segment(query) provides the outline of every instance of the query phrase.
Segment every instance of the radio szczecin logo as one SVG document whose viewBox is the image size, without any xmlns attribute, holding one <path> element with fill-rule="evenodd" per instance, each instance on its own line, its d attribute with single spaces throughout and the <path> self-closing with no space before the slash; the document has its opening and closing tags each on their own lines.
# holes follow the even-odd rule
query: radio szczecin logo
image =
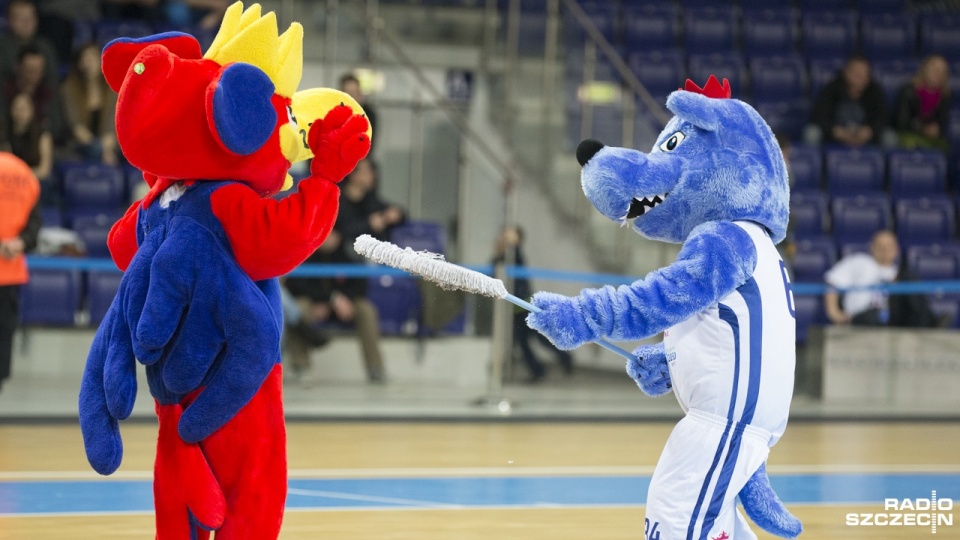
<svg viewBox="0 0 960 540">
<path fill-rule="evenodd" d="M 900 499 L 892 498 L 884 499 L 884 508 L 883 512 L 867 513 L 846 513 L 846 525 L 862 527 L 930 527 L 932 534 L 936 534 L 938 527 L 953 526 L 953 499 L 947 498 L 938 499 L 936 491 L 931 491 L 931 498 L 907 499 Z"/>
</svg>

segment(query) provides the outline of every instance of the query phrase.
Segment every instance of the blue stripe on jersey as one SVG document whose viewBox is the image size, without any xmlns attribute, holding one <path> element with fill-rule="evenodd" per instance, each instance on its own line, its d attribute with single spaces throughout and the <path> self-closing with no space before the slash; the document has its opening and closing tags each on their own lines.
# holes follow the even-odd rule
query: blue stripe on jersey
<svg viewBox="0 0 960 540">
<path fill-rule="evenodd" d="M 737 462 L 743 431 L 752 421 L 755 411 L 759 393 L 762 352 L 762 306 L 759 288 L 755 280 L 751 278 L 738 289 L 746 304 L 750 325 L 750 354 L 749 379 L 745 406 L 740 420 L 735 427 L 728 452 L 707 511 L 701 531 L 700 540 L 705 540 L 717 517 L 721 508 Z M 739 340 L 736 341 L 736 349 L 737 367 L 739 367 Z M 731 414 L 728 423 L 733 419 Z"/>
<path fill-rule="evenodd" d="M 687 539 L 692 540 L 696 523 L 711 479 L 718 464 L 732 425 L 737 397 L 740 367 L 740 336 L 739 321 L 734 311 L 727 305 L 719 304 L 719 318 L 727 322 L 732 329 L 734 357 L 735 361 L 732 390 L 728 412 L 726 427 L 720 441 L 712 463 L 705 478 L 688 527 Z"/>
</svg>

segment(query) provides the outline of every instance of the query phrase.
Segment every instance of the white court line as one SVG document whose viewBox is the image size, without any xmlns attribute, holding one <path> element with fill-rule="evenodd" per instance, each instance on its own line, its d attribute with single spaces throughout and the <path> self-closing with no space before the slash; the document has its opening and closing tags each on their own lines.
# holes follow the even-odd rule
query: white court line
<svg viewBox="0 0 960 540">
<path fill-rule="evenodd" d="M 403 505 L 409 506 L 410 505 L 422 507 L 460 509 L 467 508 L 463 505 L 411 499 L 372 496 L 317 490 L 309 490 L 293 488 L 288 490 L 288 494 L 335 499 L 351 500 L 367 502 L 374 502 Z"/>
<path fill-rule="evenodd" d="M 448 511 L 525 510 L 572 510 L 641 509 L 646 506 L 642 504 L 584 504 L 534 503 L 536 504 L 462 506 L 458 505 L 435 506 L 395 506 L 339 507 L 304 507 L 286 508 L 284 513 L 329 512 L 425 511 L 438 510 Z M 86 512 L 11 513 L 0 513 L 0 520 L 7 518 L 50 518 L 73 517 L 103 517 L 127 515 L 134 516 L 153 515 L 154 511 L 92 511 Z M 841 508 L 854 507 L 874 507 L 881 502 L 842 502 L 824 501 L 822 502 L 787 503 L 787 507 L 837 507 Z"/>
<path fill-rule="evenodd" d="M 497 467 L 433 468 L 343 468 L 289 469 L 288 478 L 306 479 L 311 478 L 393 478 L 416 477 L 489 477 L 514 476 L 622 476 L 649 475 L 653 473 L 654 466 L 557 466 L 553 467 Z M 768 472 L 773 476 L 784 474 L 894 473 L 960 473 L 960 464 L 808 464 L 804 465 L 768 465 Z M 146 470 L 134 471 L 120 471 L 106 477 L 91 471 L 0 471 L 0 480 L 148 480 L 153 478 L 153 471 Z"/>
</svg>

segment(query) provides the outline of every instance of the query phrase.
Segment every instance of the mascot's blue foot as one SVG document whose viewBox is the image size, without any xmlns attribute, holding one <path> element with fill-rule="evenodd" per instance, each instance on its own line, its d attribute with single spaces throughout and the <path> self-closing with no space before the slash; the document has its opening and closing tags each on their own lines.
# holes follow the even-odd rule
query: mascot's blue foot
<svg viewBox="0 0 960 540">
<path fill-rule="evenodd" d="M 800 535 L 803 530 L 801 522 L 787 510 L 770 485 L 764 464 L 757 470 L 739 493 L 739 497 L 745 512 L 754 523 L 768 533 L 784 538 L 792 539 Z"/>
</svg>

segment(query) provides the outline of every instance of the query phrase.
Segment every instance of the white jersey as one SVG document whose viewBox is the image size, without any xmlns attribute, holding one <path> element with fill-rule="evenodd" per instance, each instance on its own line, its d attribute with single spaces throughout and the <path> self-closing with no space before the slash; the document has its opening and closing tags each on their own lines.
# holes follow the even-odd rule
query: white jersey
<svg viewBox="0 0 960 540">
<path fill-rule="evenodd" d="M 781 258 L 766 230 L 753 222 L 737 221 L 737 225 L 747 232 L 753 241 L 757 255 L 757 265 L 752 277 L 742 286 L 705 310 L 670 328 L 664 333 L 664 344 L 674 391 L 684 412 L 695 410 L 726 419 L 730 422 L 753 426 L 770 432 L 769 446 L 773 446 L 783 433 L 786 426 L 793 389 L 795 361 L 795 311 L 789 279 Z"/>
</svg>

